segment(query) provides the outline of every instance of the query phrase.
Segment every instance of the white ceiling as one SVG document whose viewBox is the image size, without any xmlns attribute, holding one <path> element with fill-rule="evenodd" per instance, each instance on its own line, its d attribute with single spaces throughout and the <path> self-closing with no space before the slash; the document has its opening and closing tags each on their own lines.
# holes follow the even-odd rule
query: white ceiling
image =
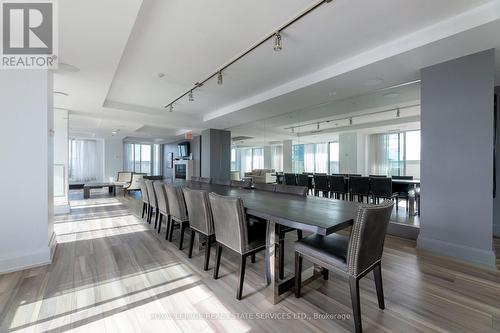
<svg viewBox="0 0 500 333">
<path fill-rule="evenodd" d="M 476 0 L 378 0 L 337 0 L 323 6 L 283 32 L 283 51 L 273 52 L 271 41 L 224 71 L 224 85 L 218 86 L 214 79 L 195 92 L 195 102 L 188 102 L 186 98 L 176 104 L 174 113 L 166 112 L 163 106 L 268 34 L 303 10 L 317 2 L 310 0 L 231 0 L 184 1 L 180 0 L 145 0 L 87 1 L 66 0 L 60 3 L 60 61 L 80 68 L 79 72 L 63 72 L 55 75 L 55 90 L 67 92 L 69 96 L 55 96 L 55 106 L 70 109 L 70 126 L 72 131 L 107 137 L 113 129 L 120 128 L 120 135 L 169 140 L 187 131 L 197 132 L 206 128 L 231 128 L 235 135 L 255 127 L 258 132 L 262 126 L 240 126 L 247 123 L 272 118 L 265 123 L 270 132 L 286 136 L 282 129 L 292 121 L 285 114 L 301 114 L 300 122 L 412 103 L 419 98 L 417 88 L 396 89 L 400 96 L 395 100 L 388 100 L 374 90 L 419 78 L 419 68 L 489 48 L 500 48 L 500 1 Z M 381 79 L 378 85 L 365 85 L 374 79 Z M 157 77 L 160 72 L 166 75 L 162 78 Z"/>
</svg>

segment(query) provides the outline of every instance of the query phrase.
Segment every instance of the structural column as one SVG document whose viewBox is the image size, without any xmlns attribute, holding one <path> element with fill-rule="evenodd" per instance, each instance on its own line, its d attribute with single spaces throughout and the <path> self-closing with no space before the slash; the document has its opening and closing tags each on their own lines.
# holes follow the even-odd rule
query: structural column
<svg viewBox="0 0 500 333">
<path fill-rule="evenodd" d="M 493 193 L 494 89 L 495 61 L 494 49 L 475 54 L 425 68 L 421 72 L 421 126 L 422 130 L 421 167 L 421 227 L 417 245 L 421 249 L 482 265 L 495 267 L 495 255 L 492 247 L 493 219 Z"/>
</svg>

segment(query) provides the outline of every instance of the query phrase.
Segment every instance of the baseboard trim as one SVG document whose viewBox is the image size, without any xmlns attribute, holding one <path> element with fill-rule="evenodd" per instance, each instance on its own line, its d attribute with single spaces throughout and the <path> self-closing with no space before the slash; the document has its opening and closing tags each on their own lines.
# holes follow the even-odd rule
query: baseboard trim
<svg viewBox="0 0 500 333">
<path fill-rule="evenodd" d="M 420 235 L 417 240 L 417 249 L 431 252 L 440 255 L 451 257 L 459 260 L 497 270 L 496 269 L 496 258 L 493 250 L 484 250 L 452 243 L 447 242 L 440 240 L 424 237 Z"/>
<path fill-rule="evenodd" d="M 46 265 L 51 263 L 51 254 L 48 245 L 46 248 L 31 252 L 24 253 L 15 255 L 5 258 L 0 258 L 0 274 L 3 274 L 21 270 L 41 266 Z"/>
</svg>

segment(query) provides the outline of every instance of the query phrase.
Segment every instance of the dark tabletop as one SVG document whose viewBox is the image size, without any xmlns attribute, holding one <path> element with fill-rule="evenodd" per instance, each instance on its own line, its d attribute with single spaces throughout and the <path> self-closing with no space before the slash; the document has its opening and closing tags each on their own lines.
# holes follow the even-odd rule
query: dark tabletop
<svg viewBox="0 0 500 333">
<path fill-rule="evenodd" d="M 248 214 L 256 216 L 280 224 L 325 235 L 329 234 L 344 228 L 352 224 L 359 203 L 315 197 L 303 197 L 278 193 L 255 190 L 240 189 L 228 186 L 193 182 L 178 181 L 175 185 L 182 186 L 187 186 L 193 189 L 204 190 L 226 196 L 241 197 Z"/>
</svg>

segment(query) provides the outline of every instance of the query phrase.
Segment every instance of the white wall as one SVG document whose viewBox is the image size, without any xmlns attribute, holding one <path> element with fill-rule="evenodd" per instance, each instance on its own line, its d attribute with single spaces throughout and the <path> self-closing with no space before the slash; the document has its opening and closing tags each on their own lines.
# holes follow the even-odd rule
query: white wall
<svg viewBox="0 0 500 333">
<path fill-rule="evenodd" d="M 283 170 L 285 173 L 289 173 L 293 172 L 292 154 L 293 144 L 292 140 L 286 140 L 284 141 L 283 142 Z"/>
<path fill-rule="evenodd" d="M 118 171 L 123 171 L 123 140 L 120 138 L 114 138 L 104 138 L 104 181 L 109 181 L 109 177 L 113 177 L 116 179 Z"/>
<path fill-rule="evenodd" d="M 489 50 L 425 68 L 421 71 L 422 85 L 422 99 L 421 118 L 422 124 L 421 199 L 421 226 L 417 246 L 421 249 L 491 267 L 495 267 L 495 257 L 492 244 L 493 214 L 493 97 L 495 65 L 494 58 L 494 50 Z"/>
<path fill-rule="evenodd" d="M 2 70 L 0 77 L 0 143 L 0 155 L 2 159 L 0 170 L 2 177 L 2 189 L 0 196 L 1 221 L 0 226 L 0 273 L 48 263 L 51 259 L 52 240 L 54 240 L 52 215 L 53 209 L 53 153 L 52 74 L 42 70 Z"/>
</svg>

